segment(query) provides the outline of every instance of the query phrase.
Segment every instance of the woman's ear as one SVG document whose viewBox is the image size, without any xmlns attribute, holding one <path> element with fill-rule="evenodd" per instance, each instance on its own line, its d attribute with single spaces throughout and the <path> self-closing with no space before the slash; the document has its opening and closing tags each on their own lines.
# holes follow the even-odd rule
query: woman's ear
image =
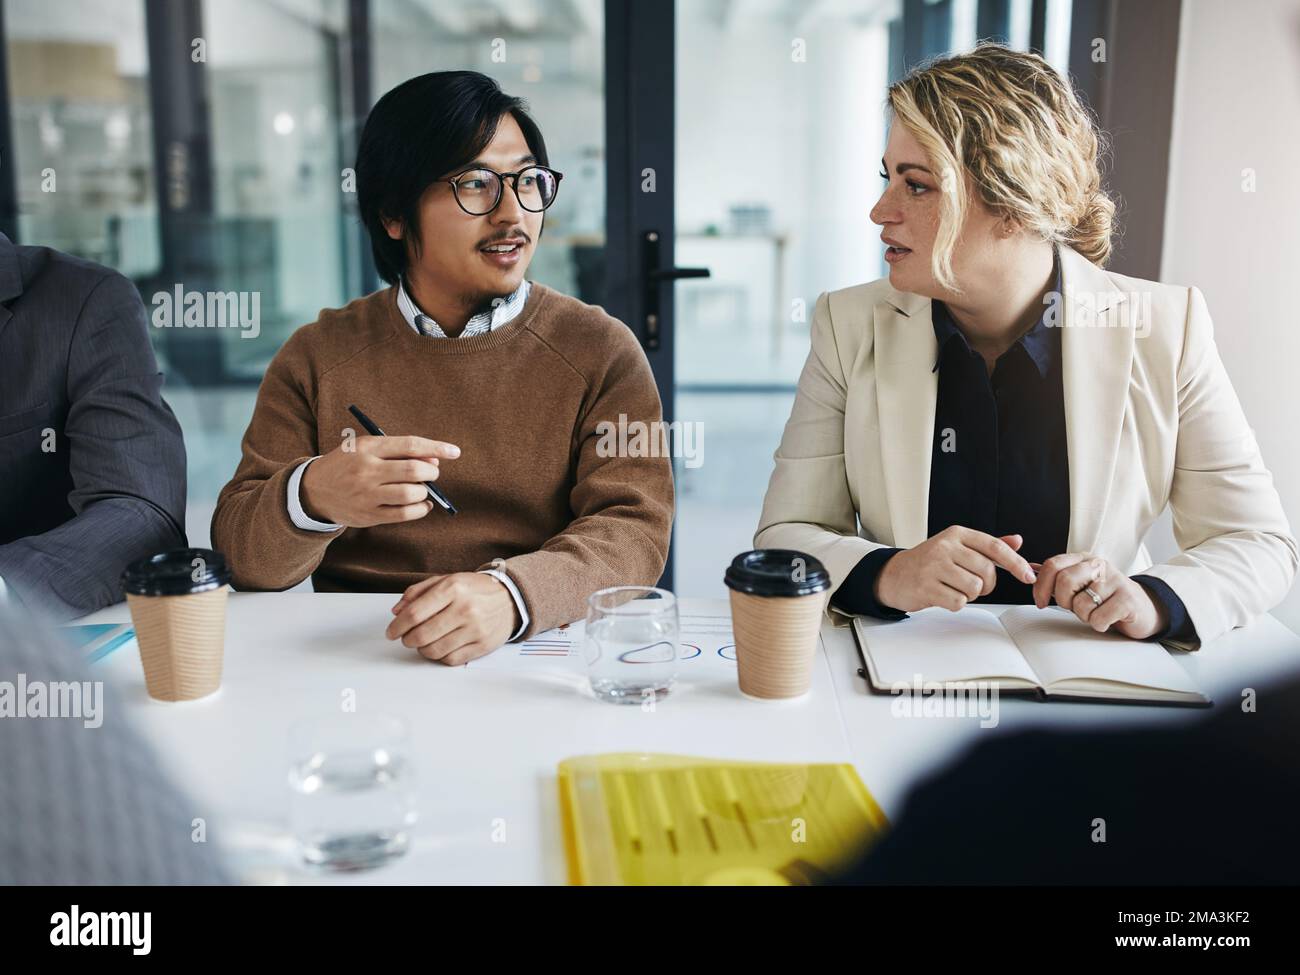
<svg viewBox="0 0 1300 975">
<path fill-rule="evenodd" d="M 404 229 L 402 221 L 396 220 L 384 219 L 383 222 L 384 227 L 390 239 L 399 240 L 403 238 L 403 233 Z"/>
</svg>

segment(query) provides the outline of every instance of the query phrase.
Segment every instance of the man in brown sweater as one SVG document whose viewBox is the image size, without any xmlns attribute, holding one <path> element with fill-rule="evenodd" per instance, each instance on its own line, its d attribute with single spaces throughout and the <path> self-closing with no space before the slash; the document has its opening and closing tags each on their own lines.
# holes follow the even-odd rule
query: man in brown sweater
<svg viewBox="0 0 1300 975">
<path fill-rule="evenodd" d="M 543 137 L 519 100 L 505 95 L 490 78 L 473 72 L 440 72 L 409 80 L 378 101 L 361 134 L 356 171 L 358 199 L 379 271 L 392 286 L 322 315 L 290 337 L 267 368 L 236 474 L 220 493 L 212 524 L 212 541 L 231 563 L 235 588 L 282 590 L 311 575 L 317 591 L 401 591 L 385 634 L 432 659 L 455 665 L 584 614 L 588 594 L 609 585 L 655 584 L 666 562 L 673 510 L 672 462 L 660 451 L 610 451 L 612 428 L 640 422 L 655 430 L 662 411 L 651 370 L 632 332 L 600 310 L 523 278 L 561 175 L 549 169 Z M 389 435 L 368 436 L 348 406 L 355 405 Z M 436 505 L 424 483 L 435 481 L 457 513 Z"/>
</svg>

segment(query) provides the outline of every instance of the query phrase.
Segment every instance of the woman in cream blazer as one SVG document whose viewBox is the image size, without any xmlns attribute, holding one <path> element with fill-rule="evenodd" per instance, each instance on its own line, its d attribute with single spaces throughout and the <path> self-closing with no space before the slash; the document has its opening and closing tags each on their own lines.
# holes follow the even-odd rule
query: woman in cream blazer
<svg viewBox="0 0 1300 975">
<path fill-rule="evenodd" d="M 1010 573 L 1039 607 L 1055 600 L 1096 629 L 1193 648 L 1277 605 L 1297 571 L 1297 549 L 1269 473 L 1215 348 L 1210 317 L 1200 291 L 1107 273 L 1113 206 L 1099 186 L 1098 134 L 1067 83 L 1038 56 L 984 45 L 914 72 L 889 90 L 893 122 L 885 158 L 887 187 L 870 215 L 883 229 L 890 278 L 821 295 L 812 320 L 812 345 L 775 461 L 754 545 L 804 551 L 823 561 L 834 583 L 828 610 L 839 620 L 856 611 L 891 618 L 932 605 L 955 610 L 993 591 L 1000 573 Z M 1057 328 L 1068 463 L 1068 539 L 1064 548 L 1030 563 L 1018 553 L 1026 540 L 954 524 L 928 537 L 932 455 L 945 431 L 935 430 L 939 345 L 932 317 L 937 301 L 992 377 L 1003 356 L 1035 326 Z M 1154 566 L 1141 540 L 1168 504 L 1180 554 Z M 1171 634 L 1171 614 L 1182 626 Z"/>
</svg>

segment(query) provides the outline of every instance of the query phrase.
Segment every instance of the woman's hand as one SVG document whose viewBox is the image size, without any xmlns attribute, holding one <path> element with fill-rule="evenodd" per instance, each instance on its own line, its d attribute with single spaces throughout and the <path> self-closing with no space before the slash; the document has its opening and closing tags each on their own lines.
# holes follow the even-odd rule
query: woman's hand
<svg viewBox="0 0 1300 975">
<path fill-rule="evenodd" d="M 1068 609 L 1098 632 L 1105 632 L 1113 627 L 1116 632 L 1133 639 L 1146 639 L 1168 626 L 1167 612 L 1164 606 L 1156 603 L 1144 587 L 1116 570 L 1107 560 L 1085 553 L 1073 553 L 1054 556 L 1043 563 L 1033 590 L 1036 606 L 1043 609 L 1054 599 L 1057 604 Z M 1090 587 L 1099 602 L 1084 591 Z"/>
<path fill-rule="evenodd" d="M 913 548 L 898 552 L 887 560 L 875 580 L 875 597 L 883 605 L 908 613 L 936 605 L 956 612 L 976 598 L 992 591 L 996 583 L 996 568 L 1000 566 L 1025 583 L 1035 583 L 1035 574 L 1029 563 L 1016 552 L 1024 541 L 1018 534 L 997 537 L 961 526 L 951 526 Z"/>
</svg>

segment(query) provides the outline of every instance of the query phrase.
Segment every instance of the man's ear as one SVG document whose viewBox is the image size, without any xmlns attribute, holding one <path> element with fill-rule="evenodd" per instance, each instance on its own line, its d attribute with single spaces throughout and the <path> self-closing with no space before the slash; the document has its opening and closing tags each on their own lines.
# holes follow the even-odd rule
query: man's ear
<svg viewBox="0 0 1300 975">
<path fill-rule="evenodd" d="M 404 224 L 399 220 L 384 219 L 383 222 L 384 227 L 389 237 L 394 240 L 402 240 L 404 233 Z"/>
</svg>

